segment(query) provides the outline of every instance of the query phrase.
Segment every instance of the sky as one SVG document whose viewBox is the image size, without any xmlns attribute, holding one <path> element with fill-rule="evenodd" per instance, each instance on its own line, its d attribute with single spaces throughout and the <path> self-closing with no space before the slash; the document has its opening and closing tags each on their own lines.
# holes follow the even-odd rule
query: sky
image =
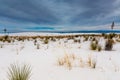
<svg viewBox="0 0 120 80">
<path fill-rule="evenodd" d="M 0 0 L 0 31 L 2 31 L 2 29 L 6 28 L 11 31 L 66 31 L 85 30 L 93 30 L 110 29 L 110 26 L 114 20 L 116 28 L 115 29 L 119 30 L 120 28 L 120 0 Z"/>
</svg>

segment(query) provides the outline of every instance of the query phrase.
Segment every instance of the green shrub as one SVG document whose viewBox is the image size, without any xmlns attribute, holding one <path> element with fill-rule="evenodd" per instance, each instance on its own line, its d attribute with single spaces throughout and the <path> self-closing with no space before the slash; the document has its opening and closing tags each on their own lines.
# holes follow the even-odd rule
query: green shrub
<svg viewBox="0 0 120 80">
<path fill-rule="evenodd" d="M 90 49 L 93 50 L 101 51 L 102 49 L 100 45 L 99 45 L 97 40 L 93 41 L 92 41 L 90 45 Z"/>
<path fill-rule="evenodd" d="M 15 64 L 11 64 L 9 68 L 7 69 L 9 70 L 8 75 L 8 80 L 29 80 L 31 76 L 31 67 L 28 65 L 24 64 L 24 65 L 20 67 L 19 65 Z"/>
<path fill-rule="evenodd" d="M 105 44 L 105 50 L 112 50 L 114 41 L 111 39 L 107 39 L 107 40 Z"/>
<path fill-rule="evenodd" d="M 96 43 L 92 41 L 90 45 L 91 50 L 96 50 L 97 48 L 97 44 Z"/>
</svg>

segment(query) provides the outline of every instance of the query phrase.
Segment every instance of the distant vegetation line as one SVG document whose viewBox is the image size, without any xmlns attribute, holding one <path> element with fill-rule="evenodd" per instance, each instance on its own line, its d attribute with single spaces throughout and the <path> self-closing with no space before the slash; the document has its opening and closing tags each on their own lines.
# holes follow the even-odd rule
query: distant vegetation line
<svg viewBox="0 0 120 80">
<path fill-rule="evenodd" d="M 77 31 L 7 31 L 7 33 L 14 33 L 27 32 L 39 32 L 43 33 L 47 32 L 54 33 L 112 33 L 110 32 L 115 33 L 120 33 L 120 30 L 81 30 Z M 4 33 L 2 30 L 0 33 Z"/>
</svg>

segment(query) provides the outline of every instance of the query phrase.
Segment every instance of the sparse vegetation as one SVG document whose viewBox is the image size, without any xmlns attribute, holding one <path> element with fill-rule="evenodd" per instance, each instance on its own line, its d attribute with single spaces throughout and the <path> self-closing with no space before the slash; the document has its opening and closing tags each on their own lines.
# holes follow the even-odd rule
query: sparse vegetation
<svg viewBox="0 0 120 80">
<path fill-rule="evenodd" d="M 97 47 L 98 52 L 99 51 L 103 50 L 102 49 L 102 48 L 99 44 Z"/>
<path fill-rule="evenodd" d="M 44 41 L 44 44 L 48 44 L 49 40 L 48 42 L 48 38 L 47 37 Z"/>
<path fill-rule="evenodd" d="M 58 58 L 58 61 L 57 62 L 59 66 L 64 66 L 67 67 L 68 69 L 71 70 L 73 66 L 73 67 L 75 66 L 78 65 L 78 67 L 89 67 L 89 68 L 95 68 L 96 67 L 96 61 L 93 60 L 91 56 L 88 57 L 88 61 L 85 61 L 80 57 L 76 57 L 75 54 L 66 54 L 66 55 L 64 55 L 63 57 L 60 58 Z M 75 64 L 75 63 L 78 63 L 78 64 Z M 76 62 L 74 63 L 74 62 Z M 74 64 L 75 64 L 75 65 Z M 88 64 L 88 65 L 87 64 Z"/>
<path fill-rule="evenodd" d="M 84 40 L 82 41 L 88 41 L 89 37 L 90 36 L 84 36 Z"/>
<path fill-rule="evenodd" d="M 97 50 L 98 43 L 97 45 L 97 43 L 92 41 L 90 45 L 90 49 L 93 50 Z"/>
<path fill-rule="evenodd" d="M 92 57 L 90 55 L 88 58 L 88 64 L 90 68 L 95 68 L 96 67 L 96 63 L 93 59 L 92 61 Z"/>
<path fill-rule="evenodd" d="M 34 45 L 36 45 L 37 44 L 37 40 L 35 39 L 34 41 Z"/>
<path fill-rule="evenodd" d="M 111 33 L 108 35 L 108 39 L 111 39 L 117 35 L 115 33 Z"/>
<path fill-rule="evenodd" d="M 40 45 L 38 43 L 37 45 L 37 49 L 40 49 Z"/>
<path fill-rule="evenodd" d="M 117 42 L 120 42 L 120 39 L 116 39 Z"/>
<path fill-rule="evenodd" d="M 9 68 L 7 69 L 9 70 L 8 75 L 8 80 L 30 80 L 31 74 L 31 66 L 25 64 L 22 66 L 21 66 L 17 64 L 11 64 Z"/>
<path fill-rule="evenodd" d="M 106 43 L 105 44 L 105 50 L 109 50 L 108 51 L 112 50 L 114 41 L 112 40 L 114 39 L 107 39 Z"/>
<path fill-rule="evenodd" d="M 100 51 L 102 50 L 102 47 L 99 45 L 97 40 L 93 40 L 92 42 L 91 40 L 90 48 L 91 50 L 95 50 Z"/>
</svg>

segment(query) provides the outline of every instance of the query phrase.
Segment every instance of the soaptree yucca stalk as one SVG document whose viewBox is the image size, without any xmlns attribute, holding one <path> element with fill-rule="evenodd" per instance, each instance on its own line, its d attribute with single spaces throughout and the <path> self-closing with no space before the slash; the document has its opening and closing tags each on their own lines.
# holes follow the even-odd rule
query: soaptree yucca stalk
<svg viewBox="0 0 120 80">
<path fill-rule="evenodd" d="M 29 65 L 25 64 L 22 66 L 17 65 L 19 64 L 11 64 L 9 68 L 7 69 L 9 70 L 8 73 L 8 80 L 29 80 L 31 76 L 31 66 Z"/>
</svg>

